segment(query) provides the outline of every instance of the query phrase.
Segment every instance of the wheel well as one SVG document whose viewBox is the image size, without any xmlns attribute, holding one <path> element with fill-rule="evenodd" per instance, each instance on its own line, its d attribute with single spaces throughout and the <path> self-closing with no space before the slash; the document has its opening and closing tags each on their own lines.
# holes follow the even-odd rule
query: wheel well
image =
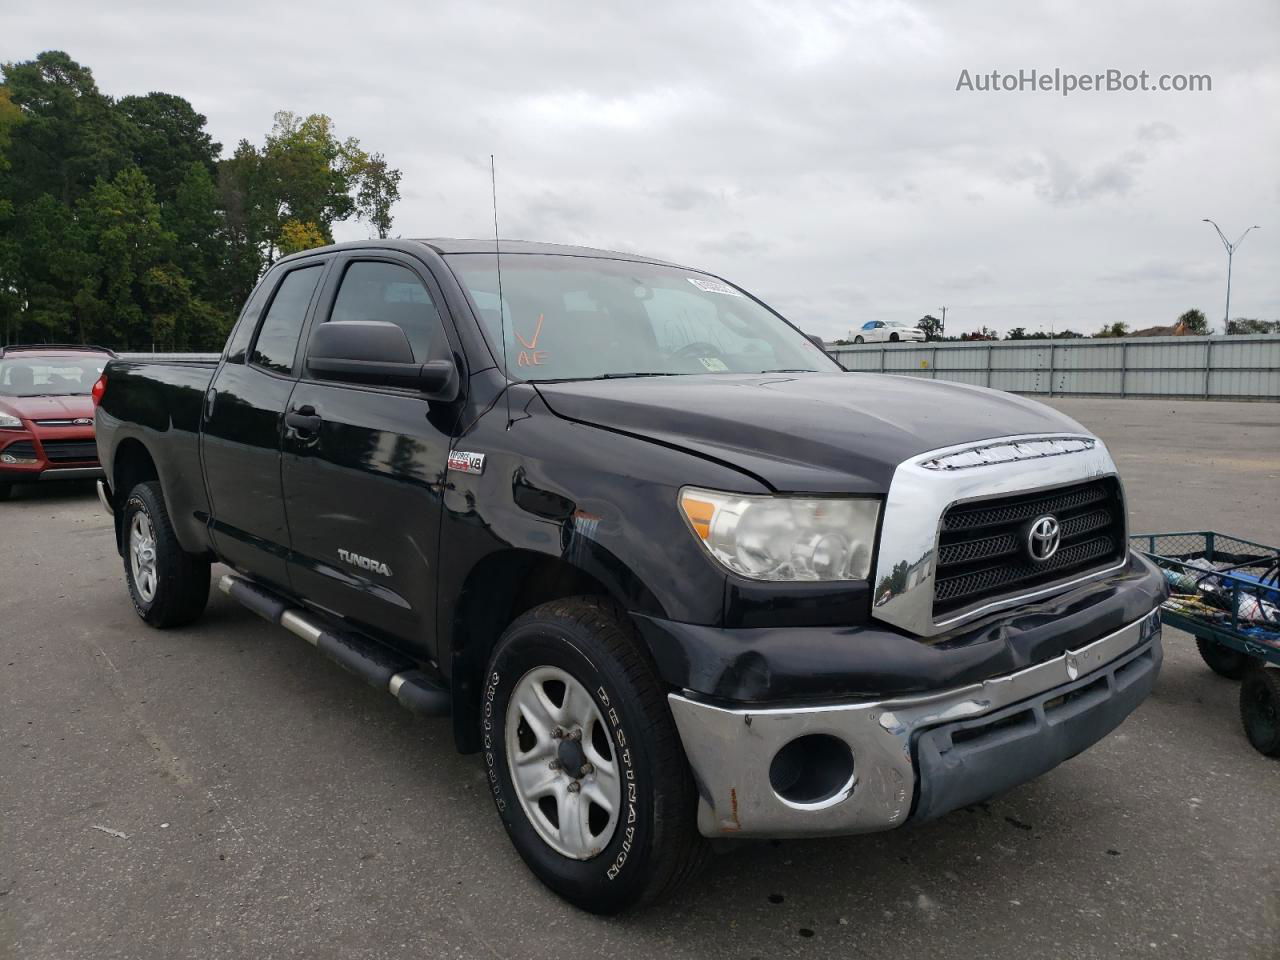
<svg viewBox="0 0 1280 960">
<path fill-rule="evenodd" d="M 115 517 L 117 548 L 123 554 L 123 547 L 120 534 L 121 526 L 121 510 L 125 497 L 140 482 L 151 480 L 159 480 L 159 475 L 153 459 L 143 443 L 133 438 L 128 438 L 121 442 L 114 455 L 111 483 L 112 500 L 116 508 L 113 512 Z"/>
<path fill-rule="evenodd" d="M 609 592 L 601 582 L 581 569 L 556 557 L 523 550 L 511 550 L 485 557 L 469 574 L 460 593 L 451 633 L 451 680 L 455 739 L 460 752 L 471 753 L 480 750 L 479 715 L 484 672 L 492 649 L 507 626 L 524 612 L 546 602 L 567 597 L 588 595 L 609 596 Z"/>
<path fill-rule="evenodd" d="M 148 450 L 141 441 L 130 438 L 122 442 L 116 452 L 113 462 L 112 492 L 117 497 L 126 496 L 137 483 L 152 480 L 159 480 L 159 475 L 155 463 Z"/>
</svg>

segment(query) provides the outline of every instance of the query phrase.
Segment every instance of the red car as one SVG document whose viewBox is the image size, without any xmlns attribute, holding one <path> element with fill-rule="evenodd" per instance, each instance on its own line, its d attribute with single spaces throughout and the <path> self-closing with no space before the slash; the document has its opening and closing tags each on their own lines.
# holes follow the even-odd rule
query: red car
<svg viewBox="0 0 1280 960">
<path fill-rule="evenodd" d="M 8 498 L 14 484 L 61 479 L 82 479 L 102 477 L 94 433 L 94 405 L 91 392 L 113 352 L 99 347 L 59 345 L 32 345 L 0 347 L 0 501 Z"/>
</svg>

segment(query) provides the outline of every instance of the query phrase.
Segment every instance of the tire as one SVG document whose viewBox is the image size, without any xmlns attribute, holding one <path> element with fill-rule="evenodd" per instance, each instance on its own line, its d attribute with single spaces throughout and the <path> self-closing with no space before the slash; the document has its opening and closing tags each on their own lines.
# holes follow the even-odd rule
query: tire
<svg viewBox="0 0 1280 960">
<path fill-rule="evenodd" d="M 208 601 L 210 578 L 210 561 L 185 552 L 178 542 L 164 502 L 159 481 L 146 481 L 135 486 L 124 503 L 122 522 L 125 576 L 131 600 L 139 617 L 149 625 L 162 629 L 184 625 L 200 617 Z"/>
<path fill-rule="evenodd" d="M 706 858 L 707 844 L 696 830 L 696 789 L 655 669 L 625 614 L 604 599 L 584 597 L 550 601 L 523 614 L 504 632 L 492 654 L 484 683 L 481 731 L 486 772 L 498 813 L 518 853 L 540 881 L 569 902 L 592 913 L 607 914 L 668 897 L 693 877 Z M 522 753 L 530 757 L 521 782 L 545 778 L 546 795 L 536 799 L 516 785 L 511 766 Z M 525 719 L 530 697 L 547 708 L 534 719 L 548 735 L 540 737 Z M 608 796 L 611 782 L 619 785 L 614 815 L 594 801 Z M 560 831 L 560 813 L 581 812 L 576 840 L 571 818 Z M 586 761 L 577 780 L 568 770 L 581 759 Z M 553 736 L 563 722 L 570 738 Z M 579 729 L 577 753 L 570 742 Z M 542 757 L 551 757 L 544 775 Z M 585 715 L 589 722 L 569 726 Z"/>
<path fill-rule="evenodd" d="M 855 344 L 862 344 L 865 342 L 863 337 L 859 335 L 860 336 L 855 336 L 854 341 Z"/>
<path fill-rule="evenodd" d="M 9 483 L 0 483 L 0 502 L 8 501 L 12 492 L 12 485 Z"/>
<path fill-rule="evenodd" d="M 1240 692 L 1240 715 L 1246 736 L 1255 749 L 1267 756 L 1280 757 L 1280 670 L 1259 663 L 1250 667 L 1243 679 Z"/>
<path fill-rule="evenodd" d="M 898 342 L 900 338 L 897 333 L 892 333 L 889 338 L 891 342 Z"/>
<path fill-rule="evenodd" d="M 1197 637 L 1196 644 L 1201 658 L 1210 669 L 1221 676 L 1235 680 L 1241 679 L 1252 664 L 1252 659 L 1246 655 L 1208 638 Z"/>
</svg>

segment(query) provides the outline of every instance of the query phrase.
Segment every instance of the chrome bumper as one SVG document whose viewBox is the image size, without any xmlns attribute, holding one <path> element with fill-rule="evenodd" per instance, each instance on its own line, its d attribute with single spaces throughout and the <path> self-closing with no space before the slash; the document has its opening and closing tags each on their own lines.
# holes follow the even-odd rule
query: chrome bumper
<svg viewBox="0 0 1280 960">
<path fill-rule="evenodd" d="M 785 708 L 726 708 L 670 693 L 669 702 L 701 794 L 697 825 L 705 837 L 782 837 L 848 834 L 886 830 L 900 825 L 913 815 L 932 817 L 1031 779 L 1104 736 L 1147 695 L 1161 659 L 1159 609 L 1080 649 L 1009 675 L 946 691 L 879 701 Z M 853 752 L 853 775 L 829 796 L 802 804 L 783 799 L 770 783 L 770 768 L 776 753 L 794 739 L 819 733 L 842 740 Z M 927 770 L 917 767 L 916 740 L 928 739 Z M 983 717 L 991 718 L 994 733 L 982 732 Z"/>
<path fill-rule="evenodd" d="M 99 479 L 96 484 L 96 490 L 98 499 L 105 512 L 114 516 L 114 508 L 111 501 L 111 493 L 110 489 L 106 483 L 105 479 Z"/>
<path fill-rule="evenodd" d="M 53 467 L 47 468 L 41 472 L 38 478 L 39 481 L 72 480 L 81 480 L 99 478 L 104 477 L 104 471 L 102 467 L 79 467 L 65 468 Z"/>
</svg>

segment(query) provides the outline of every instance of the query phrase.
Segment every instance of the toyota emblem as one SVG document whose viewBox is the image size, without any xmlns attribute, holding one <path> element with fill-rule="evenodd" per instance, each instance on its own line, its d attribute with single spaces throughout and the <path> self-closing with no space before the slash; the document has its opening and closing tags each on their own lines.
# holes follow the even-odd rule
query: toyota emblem
<svg viewBox="0 0 1280 960">
<path fill-rule="evenodd" d="M 1059 521 L 1053 515 L 1047 515 L 1038 518 L 1032 522 L 1028 529 L 1027 540 L 1027 550 L 1032 560 L 1038 562 L 1045 562 L 1052 558 L 1059 549 L 1061 535 L 1061 527 Z"/>
</svg>

